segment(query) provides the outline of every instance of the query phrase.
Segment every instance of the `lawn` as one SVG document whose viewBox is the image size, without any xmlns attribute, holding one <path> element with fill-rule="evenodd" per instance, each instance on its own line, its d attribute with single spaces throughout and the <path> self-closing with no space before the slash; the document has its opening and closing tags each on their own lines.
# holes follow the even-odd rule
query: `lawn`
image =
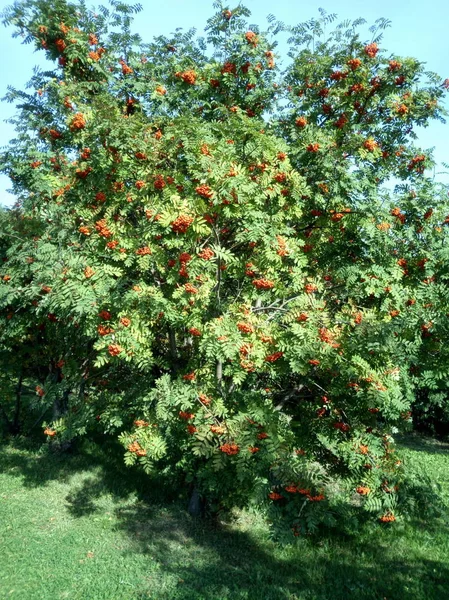
<svg viewBox="0 0 449 600">
<path fill-rule="evenodd" d="M 118 600 L 336 600 L 349 598 L 385 600 L 442 600 L 449 597 L 449 517 L 427 522 L 420 520 L 366 528 L 358 539 L 343 537 L 299 538 L 291 547 L 280 547 L 270 541 L 267 527 L 258 515 L 240 512 L 226 522 L 194 521 L 186 513 L 174 489 L 167 495 L 158 484 L 123 466 L 113 449 L 91 443 L 70 454 L 47 454 L 17 442 L 0 446 L 0 599 L 35 600 L 47 599 Z M 432 475 L 441 484 L 444 501 L 449 498 L 449 446 L 427 438 L 411 437 L 404 441 L 405 458 L 417 469 Z"/>
</svg>

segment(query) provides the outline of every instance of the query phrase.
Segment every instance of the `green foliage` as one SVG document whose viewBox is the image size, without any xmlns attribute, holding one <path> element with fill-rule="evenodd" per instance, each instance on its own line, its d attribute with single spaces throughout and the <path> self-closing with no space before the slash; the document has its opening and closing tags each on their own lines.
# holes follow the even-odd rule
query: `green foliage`
<svg viewBox="0 0 449 600">
<path fill-rule="evenodd" d="M 59 64 L 51 73 L 34 72 L 29 94 L 11 89 L 6 98 L 18 105 L 17 136 L 2 156 L 2 170 L 10 176 L 18 202 L 13 210 L 1 213 L 0 354 L 10 377 L 35 384 L 35 407 L 49 440 L 62 444 L 95 431 L 117 435 L 125 450 L 125 462 L 150 472 L 159 470 L 200 490 L 213 510 L 253 502 L 268 509 L 277 525 L 297 533 L 340 522 L 341 516 L 358 513 L 391 521 L 401 514 L 397 495 L 407 474 L 394 450 L 394 434 L 410 425 L 410 408 L 417 388 L 443 394 L 446 384 L 448 208 L 447 191 L 426 176 L 433 157 L 415 146 L 414 128 L 444 116 L 442 97 L 449 85 L 412 58 L 391 57 L 377 46 L 386 21 L 378 21 L 369 44 L 358 37 L 358 22 L 343 24 L 326 38 L 323 26 L 335 19 L 331 14 L 290 29 L 291 63 L 282 73 L 276 65 L 276 35 L 284 28 L 271 17 L 266 32 L 247 24 L 248 9 L 216 6 L 217 12 L 207 23 L 205 40 L 183 31 L 145 43 L 131 31 L 132 15 L 141 9 L 117 2 L 94 13 L 84 5 L 39 0 L 17 3 L 5 11 L 4 21 Z M 7 424 L 18 409 L 7 398 L 3 410 Z M 394 193 L 386 186 L 393 176 L 400 181 Z M 3 394 L 11 398 L 10 383 Z"/>
</svg>

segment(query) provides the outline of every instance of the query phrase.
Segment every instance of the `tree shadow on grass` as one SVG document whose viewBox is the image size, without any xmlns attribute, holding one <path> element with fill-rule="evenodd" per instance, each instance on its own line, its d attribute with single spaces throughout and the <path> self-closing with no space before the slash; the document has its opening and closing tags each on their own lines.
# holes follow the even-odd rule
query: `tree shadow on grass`
<svg viewBox="0 0 449 600">
<path fill-rule="evenodd" d="M 119 525 L 131 538 L 134 551 L 156 557 L 165 572 L 170 572 L 177 581 L 176 591 L 171 590 L 167 596 L 162 593 L 154 596 L 143 590 L 137 599 L 149 598 L 187 600 L 345 600 L 349 598 L 380 600 L 440 600 L 449 588 L 449 567 L 445 564 L 430 558 L 420 562 L 404 556 L 398 557 L 394 547 L 374 541 L 359 546 L 355 539 L 332 537 L 319 540 L 303 539 L 290 548 L 281 548 L 266 540 L 256 539 L 249 531 L 240 531 L 231 525 L 192 520 L 184 514 L 170 511 L 160 515 L 145 507 L 130 507 L 117 512 Z"/>
<path fill-rule="evenodd" d="M 424 560 L 416 558 L 416 554 L 399 549 L 395 535 L 362 535 L 358 538 L 324 535 L 319 538 L 299 538 L 294 546 L 285 549 L 274 545 L 259 525 L 255 533 L 251 519 L 238 525 L 232 522 L 191 519 L 185 510 L 186 502 L 178 500 L 179 490 L 166 488 L 162 480 L 152 479 L 135 469 L 126 468 L 123 463 L 123 451 L 116 442 L 102 442 L 101 446 L 85 443 L 68 454 L 34 453 L 10 449 L 4 453 L 0 447 L 0 469 L 22 477 L 24 487 L 44 486 L 55 480 L 70 484 L 66 507 L 72 517 L 87 517 L 103 509 L 100 502 L 102 496 L 110 496 L 115 504 L 116 528 L 128 539 L 126 554 L 133 553 L 158 563 L 160 573 L 170 580 L 172 587 L 162 587 L 156 576 L 134 596 L 133 600 L 344 600 L 351 598 L 359 600 L 440 600 L 449 594 L 449 569 L 447 564 L 429 557 Z M 449 537 L 448 524 L 434 523 L 435 532 Z M 430 523 L 424 523 L 428 533 Z"/>
<path fill-rule="evenodd" d="M 400 448 L 403 448 L 416 451 L 422 451 L 430 454 L 449 455 L 449 442 L 445 442 L 432 437 L 421 435 L 417 433 L 409 434 L 408 435 L 398 436 L 397 441 Z"/>
<path fill-rule="evenodd" d="M 0 471 L 22 478 L 24 487 L 29 488 L 44 486 L 51 481 L 56 480 L 64 482 L 71 478 L 75 472 L 84 470 L 87 465 L 85 456 L 72 452 L 61 454 L 52 453 L 44 446 L 31 445 L 25 441 L 16 438 L 13 444 L 1 444 L 0 449 Z"/>
<path fill-rule="evenodd" d="M 89 440 L 73 445 L 68 452 L 54 452 L 49 446 L 29 447 L 28 443 L 0 446 L 0 471 L 22 478 L 22 485 L 26 488 L 43 487 L 54 481 L 68 484 L 73 483 L 73 488 L 67 497 L 68 509 L 73 516 L 79 517 L 91 514 L 97 511 L 96 500 L 105 495 L 109 495 L 117 502 L 132 497 L 147 502 L 159 502 L 166 501 L 170 495 L 162 481 L 154 481 L 141 471 L 126 467 L 123 460 L 123 449 L 115 439 L 102 439 L 101 445 Z"/>
</svg>

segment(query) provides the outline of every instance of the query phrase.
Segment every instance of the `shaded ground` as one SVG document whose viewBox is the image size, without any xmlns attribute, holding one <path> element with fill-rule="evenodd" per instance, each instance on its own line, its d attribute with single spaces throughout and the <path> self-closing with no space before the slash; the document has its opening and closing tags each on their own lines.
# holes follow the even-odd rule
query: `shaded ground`
<svg viewBox="0 0 449 600">
<path fill-rule="evenodd" d="M 54 598 L 93 600 L 337 600 L 349 598 L 381 600 L 441 600 L 449 596 L 449 524 L 447 519 L 400 524 L 385 528 L 378 526 L 365 530 L 357 540 L 346 538 L 299 539 L 293 547 L 282 548 L 269 541 L 267 528 L 257 515 L 239 513 L 229 523 L 192 520 L 185 512 L 176 490 L 164 490 L 160 484 L 125 468 L 113 447 L 89 445 L 71 455 L 41 453 L 16 446 L 0 446 L 0 599 L 35 600 Z M 432 472 L 442 485 L 443 494 L 449 494 L 449 445 L 422 438 L 408 438 L 402 442 L 406 448 L 406 459 L 428 474 Z"/>
</svg>

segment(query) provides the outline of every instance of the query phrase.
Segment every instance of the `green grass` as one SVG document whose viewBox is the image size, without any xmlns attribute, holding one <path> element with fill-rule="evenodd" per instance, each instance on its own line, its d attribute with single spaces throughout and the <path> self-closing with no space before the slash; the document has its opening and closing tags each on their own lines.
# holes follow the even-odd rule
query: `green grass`
<svg viewBox="0 0 449 600">
<path fill-rule="evenodd" d="M 174 492 L 162 491 L 159 484 L 124 468 L 119 458 L 105 446 L 86 445 L 76 453 L 65 455 L 38 452 L 17 444 L 0 446 L 0 599 L 35 600 L 61 599 L 100 600 L 341 600 L 349 598 L 381 600 L 443 600 L 449 597 L 449 521 L 443 518 L 431 522 L 419 521 L 365 529 L 359 538 L 330 537 L 299 539 L 292 547 L 280 547 L 269 541 L 267 529 L 260 517 L 247 513 L 240 513 L 228 523 L 191 520 Z M 449 446 L 422 438 L 409 438 L 404 441 L 407 461 L 434 477 L 442 486 L 443 498 L 449 498 Z"/>
</svg>

